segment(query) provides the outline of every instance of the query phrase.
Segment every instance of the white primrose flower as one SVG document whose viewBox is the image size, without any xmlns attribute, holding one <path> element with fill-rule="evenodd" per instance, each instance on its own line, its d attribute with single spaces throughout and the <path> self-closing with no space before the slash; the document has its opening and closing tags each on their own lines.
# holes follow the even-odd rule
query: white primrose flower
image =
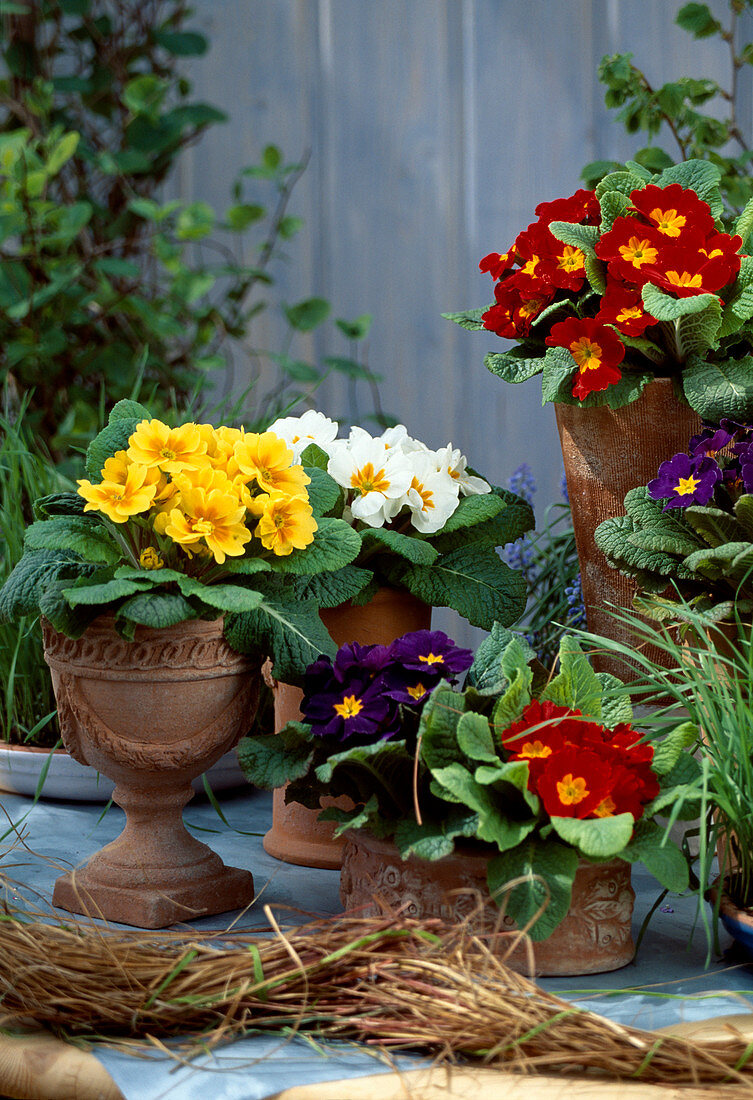
<svg viewBox="0 0 753 1100">
<path fill-rule="evenodd" d="M 409 456 L 412 473 L 412 479 L 404 503 L 410 508 L 412 524 L 421 534 L 432 534 L 441 529 L 456 509 L 459 503 L 458 484 L 446 470 L 437 469 L 434 452 L 414 453 Z"/>
<path fill-rule="evenodd" d="M 286 442 L 293 452 L 294 456 L 293 462 L 298 463 L 302 452 L 313 442 L 328 454 L 338 433 L 338 424 L 316 410 L 308 410 L 299 417 L 278 418 L 268 429 Z"/>
<path fill-rule="evenodd" d="M 435 452 L 438 469 L 446 471 L 456 481 L 460 494 L 464 496 L 480 494 L 485 494 L 491 492 L 491 487 L 483 478 L 466 473 L 467 459 L 459 449 L 453 449 L 451 443 Z"/>
<path fill-rule="evenodd" d="M 339 485 L 354 494 L 349 504 L 353 517 L 374 528 L 382 526 L 396 515 L 402 505 L 411 482 L 412 471 L 404 456 L 398 453 L 387 453 L 382 443 L 374 439 L 361 429 L 354 429 L 348 441 L 336 441 L 332 447 L 327 471 Z"/>
</svg>

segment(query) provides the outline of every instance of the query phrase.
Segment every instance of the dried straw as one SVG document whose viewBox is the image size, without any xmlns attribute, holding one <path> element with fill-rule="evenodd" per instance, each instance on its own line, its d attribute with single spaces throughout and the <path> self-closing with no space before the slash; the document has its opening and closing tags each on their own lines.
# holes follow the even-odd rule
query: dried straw
<svg viewBox="0 0 753 1100">
<path fill-rule="evenodd" d="M 465 927 L 389 916 L 367 919 L 348 917 L 310 923 L 284 933 L 267 907 L 273 934 L 235 932 L 202 942 L 183 933 L 118 932 L 72 920 L 59 924 L 31 918 L 6 906 L 0 938 L 0 988 L 7 1017 L 31 1020 L 69 1038 L 161 1044 L 165 1037 L 177 1037 L 200 1050 L 250 1031 L 307 1032 L 320 1038 L 356 1040 L 381 1050 L 420 1050 L 445 1061 L 468 1060 L 521 1072 L 576 1073 L 673 1085 L 725 1085 L 724 1095 L 753 1095 L 753 1044 L 733 1034 L 722 1041 L 693 1041 L 627 1027 L 574 1007 L 511 970 Z"/>
</svg>

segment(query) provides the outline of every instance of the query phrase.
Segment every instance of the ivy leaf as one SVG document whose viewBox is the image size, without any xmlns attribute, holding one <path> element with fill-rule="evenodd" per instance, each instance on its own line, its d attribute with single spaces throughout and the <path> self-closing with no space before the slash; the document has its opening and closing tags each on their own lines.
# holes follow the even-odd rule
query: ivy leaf
<svg viewBox="0 0 753 1100">
<path fill-rule="evenodd" d="M 97 563 L 114 564 L 122 559 L 122 554 L 109 533 L 98 521 L 87 516 L 61 515 L 32 523 L 26 530 L 24 541 L 25 548 L 31 550 L 54 549 L 69 550 L 79 555 L 82 559 Z"/>
<path fill-rule="evenodd" d="M 610 817 L 591 819 L 581 819 L 566 817 L 552 817 L 551 821 L 555 831 L 561 839 L 579 849 L 585 855 L 593 859 L 608 860 L 624 850 L 630 841 L 634 829 L 635 821 L 631 813 L 623 813 Z"/>
<path fill-rule="evenodd" d="M 261 656 L 268 655 L 273 659 L 275 678 L 294 684 L 301 683 L 306 668 L 322 654 L 334 656 L 337 649 L 318 616 L 316 606 L 312 601 L 291 602 L 266 596 L 256 610 L 230 616 L 226 623 L 224 632 L 229 644 L 237 651 Z"/>
<path fill-rule="evenodd" d="M 746 356 L 741 359 L 730 359 L 720 362 L 711 362 L 698 356 L 691 356 L 682 374 L 683 389 L 686 398 L 695 411 L 705 420 L 717 422 L 726 417 L 745 423 L 753 419 L 753 356 Z"/>
<path fill-rule="evenodd" d="M 362 547 L 361 536 L 346 521 L 334 518 L 319 518 L 313 541 L 305 549 L 293 550 L 289 555 L 276 557 L 269 561 L 272 572 L 287 574 L 306 575 L 339 569 L 347 565 L 357 557 Z"/>
<path fill-rule="evenodd" d="M 572 888 L 578 864 L 578 854 L 573 848 L 552 840 L 542 841 L 529 837 L 525 843 L 515 849 L 490 858 L 487 870 L 487 879 L 490 891 L 499 905 L 504 907 L 520 929 L 526 929 L 532 940 L 541 941 L 549 937 L 566 915 L 571 904 Z M 507 885 L 524 876 L 526 881 L 508 890 Z"/>
</svg>

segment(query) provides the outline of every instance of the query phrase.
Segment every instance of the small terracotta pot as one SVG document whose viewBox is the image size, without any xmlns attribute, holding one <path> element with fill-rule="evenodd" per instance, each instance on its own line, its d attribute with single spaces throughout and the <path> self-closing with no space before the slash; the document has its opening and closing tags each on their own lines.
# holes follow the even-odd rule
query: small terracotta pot
<svg viewBox="0 0 753 1100">
<path fill-rule="evenodd" d="M 469 930 L 488 941 L 502 961 L 516 971 L 531 974 L 530 957 L 525 943 L 519 942 L 512 917 L 504 916 L 489 895 L 486 877 L 488 855 L 470 847 L 459 847 L 451 855 L 433 862 L 411 857 L 403 861 L 395 845 L 361 830 L 348 833 L 342 865 L 340 895 L 344 908 L 365 917 L 399 909 L 402 915 L 417 919 L 437 917 L 451 924 L 467 920 Z M 617 859 L 599 864 L 581 861 L 577 869 L 569 912 L 547 940 L 531 943 L 535 976 L 564 976 L 606 972 L 626 966 L 634 957 L 635 949 L 631 934 L 631 920 L 635 896 L 631 883 L 631 865 Z"/>
<path fill-rule="evenodd" d="M 678 452 L 685 452 L 691 437 L 701 429 L 700 417 L 688 406 L 680 403 L 675 393 L 672 378 L 658 378 L 648 384 L 637 400 L 615 411 L 606 406 L 591 408 L 557 404 L 555 408 L 580 566 L 581 582 L 588 626 L 591 632 L 631 645 L 635 642 L 630 630 L 610 615 L 608 605 L 631 609 L 636 583 L 610 566 L 594 539 L 594 531 L 603 520 L 625 514 L 624 497 L 630 489 L 646 484 L 656 476 L 660 464 Z M 613 657 L 607 655 L 595 657 L 597 670 L 611 672 L 623 679 L 629 678 L 625 664 Z M 648 654 L 655 663 L 665 663 L 659 651 L 648 649 Z"/>
<path fill-rule="evenodd" d="M 431 608 L 407 592 L 385 587 L 379 590 L 368 604 L 356 607 L 349 603 L 321 611 L 321 618 L 337 646 L 356 641 L 363 645 L 372 644 L 387 645 L 405 633 L 430 628 Z M 289 863 L 327 869 L 337 869 L 341 866 L 344 839 L 334 837 L 335 824 L 318 820 L 318 812 L 285 800 L 285 788 L 277 788 L 273 796 L 273 823 L 263 840 L 264 849 L 276 858 Z M 300 706 L 303 694 L 300 688 L 278 682 L 274 688 L 275 731 L 279 732 L 289 721 L 302 721 Z M 335 804 L 345 808 L 350 800 L 323 799 L 322 807 Z"/>
<path fill-rule="evenodd" d="M 253 880 L 249 871 L 226 867 L 218 856 L 184 829 L 181 810 L 194 794 L 190 782 L 227 752 L 248 728 L 258 701 L 259 673 L 252 661 L 230 649 L 222 634 L 223 621 L 192 621 L 157 630 L 138 626 L 133 643 L 117 635 L 111 615 L 98 618 L 80 639 L 69 639 L 43 622 L 45 657 L 51 669 L 63 740 L 71 756 L 116 781 L 113 798 L 126 812 L 126 825 L 120 836 L 91 857 L 84 867 L 57 879 L 52 904 L 68 910 L 147 928 L 165 927 L 179 921 L 247 906 L 253 900 Z"/>
</svg>

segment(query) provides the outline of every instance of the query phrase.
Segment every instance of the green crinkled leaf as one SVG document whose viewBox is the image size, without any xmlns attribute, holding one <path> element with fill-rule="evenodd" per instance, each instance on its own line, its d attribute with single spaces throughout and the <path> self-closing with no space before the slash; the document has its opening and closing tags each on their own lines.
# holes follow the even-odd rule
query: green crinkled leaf
<svg viewBox="0 0 753 1100">
<path fill-rule="evenodd" d="M 683 510 L 685 519 L 698 534 L 711 546 L 718 546 L 730 542 L 744 542 L 747 538 L 747 532 L 743 524 L 735 517 L 719 508 L 711 506 L 692 505 Z"/>
<path fill-rule="evenodd" d="M 256 610 L 230 616 L 225 625 L 225 636 L 231 646 L 239 652 L 272 657 L 276 679 L 291 683 L 300 683 L 307 667 L 323 653 L 333 657 L 337 649 L 318 616 L 314 601 L 298 601 L 289 603 L 283 600 L 266 597 Z"/>
<path fill-rule="evenodd" d="M 484 359 L 484 364 L 491 373 L 501 378 L 506 382 L 516 384 L 524 382 L 541 372 L 544 366 L 545 357 L 543 353 L 540 357 L 525 357 L 514 349 L 499 353 L 488 353 Z"/>
<path fill-rule="evenodd" d="M 280 787 L 289 781 L 303 777 L 307 773 L 313 753 L 310 741 L 302 735 L 294 745 L 275 734 L 253 737 L 243 737 L 236 746 L 239 763 L 248 781 L 256 787 L 269 790 Z"/>
<path fill-rule="evenodd" d="M 748 537 L 753 537 L 753 495 L 749 494 L 743 494 L 737 501 L 734 506 L 734 513 L 744 529 Z"/>
<path fill-rule="evenodd" d="M 680 318 L 676 326 L 676 338 L 678 350 L 685 360 L 692 354 L 702 354 L 717 345 L 719 337 L 722 318 L 722 305 L 714 296 L 705 309 L 699 312 Z"/>
<path fill-rule="evenodd" d="M 602 691 L 602 707 L 601 722 L 609 729 L 613 729 L 618 723 L 629 723 L 633 721 L 633 709 L 631 704 L 629 691 L 617 677 L 607 672 L 596 672 Z"/>
<path fill-rule="evenodd" d="M 664 832 L 656 823 L 642 819 L 636 823 L 635 833 L 632 839 L 620 856 L 630 862 L 641 861 L 662 886 L 678 894 L 687 888 L 689 881 L 688 864 L 680 851 L 668 838 L 663 846 Z"/>
<path fill-rule="evenodd" d="M 351 600 L 358 596 L 373 579 L 373 574 L 368 570 L 351 565 L 347 565 L 341 569 L 330 572 L 324 572 L 310 576 L 296 577 L 292 579 L 292 593 L 297 600 L 313 600 L 319 608 L 332 608 Z"/>
<path fill-rule="evenodd" d="M 518 642 L 522 650 L 522 660 L 526 665 L 536 657 L 535 651 L 525 640 L 500 624 L 495 622 L 490 633 L 477 648 L 472 665 L 467 675 L 467 685 L 473 687 L 481 694 L 490 695 L 499 693 L 508 683 L 508 678 L 502 667 L 502 656 L 510 643 L 514 640 Z"/>
<path fill-rule="evenodd" d="M 459 325 L 463 328 L 472 331 L 484 330 L 484 325 L 481 319 L 483 314 L 487 312 L 491 306 L 465 310 L 461 311 L 442 313 L 441 316 Z"/>
<path fill-rule="evenodd" d="M 466 529 L 492 519 L 506 509 L 505 502 L 498 496 L 492 492 L 484 494 L 477 494 L 461 497 L 455 510 L 441 529 L 436 533 L 436 537 Z"/>
<path fill-rule="evenodd" d="M 374 794 L 363 806 L 356 806 L 351 810 L 346 810 L 336 806 L 330 806 L 321 811 L 318 816 L 319 821 L 332 821 L 338 823 L 333 836 L 338 837 L 348 830 L 353 829 L 369 828 L 372 833 L 379 836 L 379 825 L 381 824 L 379 802 Z"/>
<path fill-rule="evenodd" d="M 710 362 L 697 356 L 691 356 L 682 374 L 682 380 L 685 397 L 696 412 L 705 420 L 717 422 L 726 417 L 745 423 L 753 421 L 753 356 L 746 356 L 741 359 L 728 359 L 721 362 Z"/>
<path fill-rule="evenodd" d="M 184 597 L 194 597 L 210 607 L 226 612 L 250 612 L 256 610 L 262 602 L 263 596 L 259 591 L 230 583 L 222 583 L 207 585 L 203 584 L 195 578 L 181 575 L 177 583 Z"/>
<path fill-rule="evenodd" d="M 723 213 L 723 205 L 719 189 L 721 174 L 720 169 L 708 160 L 691 159 L 664 169 L 654 183 L 661 188 L 666 187 L 673 183 L 677 183 L 686 188 L 694 190 L 699 197 L 710 206 L 712 215 L 717 220 Z"/>
<path fill-rule="evenodd" d="M 150 586 L 158 584 L 164 584 L 181 580 L 186 575 L 178 571 L 167 568 L 156 570 L 147 570 L 124 564 L 117 567 L 114 572 L 114 577 L 132 580 L 142 580 Z"/>
<path fill-rule="evenodd" d="M 521 715 L 523 710 L 531 700 L 531 687 L 533 679 L 533 674 L 529 667 L 525 666 L 507 674 L 507 685 L 496 702 L 492 714 L 492 721 L 495 734 L 499 738 Z"/>
<path fill-rule="evenodd" d="M 270 560 L 271 570 L 277 573 L 303 575 L 337 570 L 351 563 L 361 551 L 362 547 L 361 537 L 350 524 L 343 520 L 332 518 L 319 518 L 313 541 L 304 549 L 294 550 L 288 555 L 276 557 Z"/>
<path fill-rule="evenodd" d="M 108 423 L 113 423 L 120 420 L 124 420 L 135 419 L 139 422 L 151 419 L 151 414 L 147 408 L 139 402 L 129 399 L 122 399 L 115 404 L 111 410 L 108 419 Z"/>
<path fill-rule="evenodd" d="M 465 699 L 463 694 L 456 692 L 442 681 L 432 692 L 422 710 L 419 727 L 419 736 L 421 740 L 421 759 L 430 770 L 443 767 L 454 762 L 462 762 L 464 755 L 457 742 L 457 726 L 465 708 Z"/>
<path fill-rule="evenodd" d="M 96 581 L 90 582 L 86 579 L 80 580 L 73 586 L 63 591 L 71 607 L 106 605 L 148 589 L 159 583 L 159 579 L 155 576 L 151 581 L 146 578 L 137 580 L 121 578 L 115 578 L 102 582 Z"/>
<path fill-rule="evenodd" d="M 477 836 L 481 840 L 496 844 L 502 852 L 518 846 L 536 826 L 536 820 L 517 821 L 508 817 L 504 810 L 503 802 L 494 791 L 476 781 L 471 773 L 461 763 L 454 763 L 442 768 L 432 769 L 433 777 L 439 785 L 453 796 L 453 800 L 461 803 L 478 814 Z"/>
<path fill-rule="evenodd" d="M 534 837 L 527 840 L 517 848 L 490 859 L 487 870 L 487 879 L 490 890 L 495 899 L 515 921 L 518 927 L 527 931 L 533 941 L 545 940 L 564 919 L 570 906 L 573 884 L 578 864 L 578 854 L 574 849 L 550 839 L 542 841 Z M 506 886 L 524 875 L 527 880 L 507 891 Z"/>
<path fill-rule="evenodd" d="M 599 238 L 599 227 L 559 221 L 554 221 L 549 224 L 549 230 L 555 238 L 565 244 L 578 248 L 585 254 L 595 255 L 594 247 Z"/>
<path fill-rule="evenodd" d="M 585 268 L 586 274 L 589 284 L 593 291 L 599 295 L 603 295 L 606 289 L 606 279 L 607 265 L 602 261 L 597 258 L 590 255 L 585 255 Z"/>
<path fill-rule="evenodd" d="M 711 307 L 713 302 L 720 306 L 716 295 L 706 293 L 684 298 L 675 298 L 652 284 L 647 282 L 643 288 L 642 297 L 645 308 L 657 321 L 673 322 L 693 314 L 701 313 Z"/>
<path fill-rule="evenodd" d="M 101 472 L 107 459 L 120 450 L 127 450 L 130 437 L 144 417 L 136 417 L 130 416 L 112 420 L 98 434 L 88 446 L 86 458 L 86 468 L 90 478 L 97 481 L 101 479 Z"/>
<path fill-rule="evenodd" d="M 633 532 L 633 519 L 629 516 L 613 517 L 603 522 L 596 528 L 595 535 L 596 544 L 613 566 L 631 575 L 641 572 L 658 574 L 662 578 L 671 576 L 680 579 L 694 579 L 694 573 L 671 555 L 660 551 L 650 551 L 633 546 L 627 537 Z M 664 582 L 659 590 L 665 586 Z"/>
<path fill-rule="evenodd" d="M 456 734 L 459 747 L 466 756 L 473 760 L 491 761 L 497 764 L 499 760 L 492 737 L 487 717 L 477 713 L 469 712 L 462 715 L 458 723 Z"/>
<path fill-rule="evenodd" d="M 636 530 L 642 528 L 651 532 L 669 535 L 679 540 L 696 538 L 695 532 L 686 519 L 684 513 L 688 509 L 671 509 L 664 511 L 662 500 L 655 500 L 650 497 L 647 486 L 639 486 L 628 491 L 624 500 L 625 510 L 634 522 Z"/>
<path fill-rule="evenodd" d="M 251 557 L 227 557 L 223 566 L 224 571 L 232 574 L 251 575 L 258 573 L 268 573 L 272 571 L 271 563 L 266 559 Z"/>
<path fill-rule="evenodd" d="M 739 235 L 742 239 L 743 243 L 742 247 L 743 251 L 748 251 L 746 245 L 747 239 L 753 229 L 753 198 L 749 199 L 741 213 L 734 224 L 732 231 L 732 235 Z"/>
<path fill-rule="evenodd" d="M 532 508 L 528 502 L 510 491 L 497 487 L 493 487 L 491 496 L 501 501 L 505 506 L 489 519 L 478 523 L 470 534 L 463 529 L 445 533 L 440 533 L 431 537 L 431 544 L 443 554 L 471 543 L 476 546 L 485 545 L 496 547 L 506 545 L 532 529 L 535 521 Z"/>
<path fill-rule="evenodd" d="M 743 323 L 753 317 L 753 257 L 745 256 L 741 259 L 740 269 L 724 310 L 724 319 L 722 335 L 726 335 L 739 329 Z"/>
<path fill-rule="evenodd" d="M 645 184 L 645 180 L 631 171 L 619 170 L 605 176 L 597 185 L 595 189 L 595 196 L 600 203 L 603 197 L 610 191 L 615 191 L 629 196 L 633 190 L 642 188 Z"/>
<path fill-rule="evenodd" d="M 456 837 L 471 837 L 475 835 L 478 821 L 477 815 L 464 809 L 451 809 L 440 821 L 426 820 L 420 825 L 414 820 L 401 820 L 395 829 L 394 840 L 404 860 L 412 856 L 431 861 L 436 860 L 452 853 L 455 846 L 454 842 Z"/>
<path fill-rule="evenodd" d="M 58 579 L 46 582 L 39 594 L 38 608 L 41 615 L 49 621 L 55 630 L 72 638 L 78 638 L 82 636 L 90 624 L 100 613 L 99 608 L 71 608 L 63 593 L 70 581 Z"/>
<path fill-rule="evenodd" d="M 624 850 L 630 841 L 634 826 L 634 819 L 632 813 L 623 813 L 616 816 L 583 820 L 572 817 L 552 817 L 552 824 L 557 835 L 567 843 L 579 849 L 585 855 L 593 859 L 608 860 Z"/>
<path fill-rule="evenodd" d="M 362 532 L 361 538 L 364 551 L 369 551 L 378 546 L 383 547 L 399 557 L 413 564 L 429 566 L 437 560 L 438 552 L 430 542 L 384 528 L 377 528 Z"/>
<path fill-rule="evenodd" d="M 615 191 L 606 191 L 602 197 L 600 203 L 602 218 L 599 233 L 603 234 L 611 230 L 616 219 L 623 214 L 630 205 L 630 201 L 629 197 L 621 192 Z"/>
<path fill-rule="evenodd" d="M 673 786 L 669 789 L 663 790 L 645 809 L 645 816 L 647 820 L 655 816 L 668 817 L 671 812 L 674 819 L 678 821 L 698 819 L 700 813 L 702 793 L 696 783 L 679 786 Z"/>
<path fill-rule="evenodd" d="M 181 622 L 197 618 L 199 614 L 186 599 L 178 593 L 157 591 L 139 593 L 131 597 L 118 609 L 117 618 L 157 629 L 172 626 Z"/>
<path fill-rule="evenodd" d="M 530 776 L 529 764 L 526 760 L 511 761 L 503 764 L 498 760 L 495 765 L 483 764 L 477 767 L 474 772 L 474 780 L 483 786 L 493 786 L 499 797 L 499 804 L 505 806 L 505 813 L 514 817 L 515 813 L 510 814 L 510 787 L 517 791 L 532 814 L 537 815 L 540 810 L 540 801 L 537 795 L 528 789 Z"/>
<path fill-rule="evenodd" d="M 576 311 L 574 303 L 569 299 L 556 300 L 543 308 L 531 322 L 531 336 L 536 335 L 539 327 L 545 324 L 548 331 L 553 323 L 556 316 L 559 315 L 563 318 L 568 315 L 575 315 Z M 586 263 L 590 257 L 586 256 Z"/>
<path fill-rule="evenodd" d="M 306 473 L 310 474 L 310 468 L 313 467 L 326 472 L 329 461 L 329 454 L 316 444 L 312 442 L 302 452 L 300 458 L 300 462 L 303 466 Z"/>
<path fill-rule="evenodd" d="M 98 520 L 86 516 L 68 515 L 60 515 L 44 520 L 40 520 L 30 525 L 26 530 L 24 542 L 25 548 L 29 550 L 56 549 L 69 550 L 79 555 L 82 559 L 97 563 L 114 564 L 122 559 L 122 553 L 110 534 Z"/>
<path fill-rule="evenodd" d="M 677 726 L 661 740 L 653 742 L 654 754 L 651 763 L 652 770 L 660 777 L 669 774 L 677 763 L 684 750 L 693 744 L 698 739 L 699 733 L 697 726 L 689 720 Z"/>
<path fill-rule="evenodd" d="M 658 551 L 683 557 L 699 548 L 703 545 L 699 541 L 688 538 L 679 538 L 675 535 L 662 532 L 652 529 L 647 530 L 634 530 L 628 537 L 631 544 L 641 550 L 652 551 Z"/>
<path fill-rule="evenodd" d="M 527 596 L 526 585 L 523 575 L 510 569 L 491 547 L 470 545 L 460 547 L 442 556 L 431 566 L 408 566 L 400 572 L 399 579 L 415 596 L 432 606 L 451 607 L 473 625 L 490 631 L 495 620 L 506 626 L 516 621 L 524 610 Z"/>
<path fill-rule="evenodd" d="M 645 337 L 634 337 L 628 336 L 623 333 L 619 333 L 619 337 L 624 346 L 627 348 L 633 349 L 656 364 L 664 364 L 666 357 L 666 352 L 651 340 Z M 614 325 L 609 326 L 618 331 Z"/>
<path fill-rule="evenodd" d="M 576 639 L 565 634 L 560 642 L 559 653 L 559 672 L 549 683 L 541 693 L 540 701 L 549 700 L 560 706 L 564 706 L 579 710 L 583 716 L 597 720 L 601 719 L 601 701 L 602 691 L 601 684 L 589 661 Z"/>
<path fill-rule="evenodd" d="M 375 793 L 382 809 L 397 806 L 405 812 L 412 803 L 411 793 L 414 762 L 413 754 L 408 752 L 404 741 L 386 740 L 363 746 L 355 746 L 333 755 L 315 769 L 316 780 L 329 788 L 328 792 L 335 795 L 346 794 L 357 803 L 365 803 Z"/>
<path fill-rule="evenodd" d="M 71 582 L 78 577 L 86 575 L 94 569 L 71 552 L 62 550 L 40 550 L 25 553 L 10 574 L 0 590 L 0 621 L 11 622 L 25 615 L 36 613 L 39 607 L 40 596 L 44 589 L 58 578 Z"/>
<path fill-rule="evenodd" d="M 47 495 L 34 501 L 33 508 L 35 519 L 41 520 L 56 516 L 83 516 L 86 502 L 78 492 L 61 492 Z"/>
<path fill-rule="evenodd" d="M 542 404 L 549 402 L 577 405 L 584 408 L 602 407 L 619 408 L 632 402 L 638 398 L 645 387 L 653 378 L 653 372 L 647 371 L 624 370 L 620 380 L 602 391 L 592 392 L 582 400 L 575 398 L 572 393 L 577 368 L 570 352 L 562 348 L 550 350 L 561 352 L 560 357 L 548 359 L 545 365 L 542 383 Z"/>
<path fill-rule="evenodd" d="M 751 546 L 749 542 L 725 544 L 695 552 L 684 559 L 684 566 L 693 572 L 713 581 L 724 577 L 733 582 L 744 579 L 750 567 Z"/>
<path fill-rule="evenodd" d="M 321 525 L 321 517 L 333 509 L 340 499 L 341 489 L 327 471 L 314 466 L 303 467 L 310 479 L 310 483 L 306 486 L 309 502 L 318 521 Z"/>
</svg>

